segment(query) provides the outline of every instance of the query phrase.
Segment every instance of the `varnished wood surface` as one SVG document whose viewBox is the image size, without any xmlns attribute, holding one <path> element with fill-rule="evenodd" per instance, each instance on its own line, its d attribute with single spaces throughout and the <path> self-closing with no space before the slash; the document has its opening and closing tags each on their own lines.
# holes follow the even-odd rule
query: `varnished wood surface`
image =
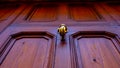
<svg viewBox="0 0 120 68">
<path fill-rule="evenodd" d="M 94 8 L 90 8 L 93 6 L 87 5 L 81 5 L 77 4 L 79 5 L 71 5 L 69 8 L 71 9 L 69 10 L 71 15 L 70 16 L 73 20 L 78 21 L 95 21 L 99 19 L 97 16 L 98 15 L 94 12 L 96 12 Z"/>
<path fill-rule="evenodd" d="M 52 23 L 51 25 L 57 25 L 61 23 L 62 22 L 69 25 L 82 25 L 80 24 L 87 25 L 119 25 L 119 11 L 117 7 L 119 7 L 119 5 L 116 6 L 117 10 L 115 9 L 113 9 L 113 7 L 107 3 L 82 3 L 84 4 L 80 3 L 51 3 L 53 4 L 49 3 L 45 3 L 41 4 L 34 4 L 30 5 L 32 4 L 26 5 L 26 6 L 25 10 L 22 12 L 14 22 L 15 23 L 36 23 L 50 25 L 50 24 L 48 23 Z M 40 7 L 37 7 L 38 6 Z M 50 9 L 52 10 L 49 10 Z"/>
<path fill-rule="evenodd" d="M 2 47 L 7 50 L 3 50 L 2 48 L 1 53 L 0 62 L 2 65 L 0 67 L 3 68 L 8 68 L 6 67 L 15 68 L 21 68 L 21 67 L 25 68 L 29 67 L 30 68 L 52 68 L 54 61 L 53 58 L 54 60 L 55 47 L 55 43 L 54 45 L 55 39 L 52 38 L 56 38 L 51 35 L 52 34 L 48 35 L 50 34 L 46 32 L 27 32 L 23 33 L 25 32 L 19 32 L 21 33 L 14 34 L 11 39 L 10 38 L 8 42 L 6 42 L 5 46 L 7 47 L 4 47 L 4 44 Z M 12 65 L 10 66 L 7 65 Z M 4 60 L 5 59 L 7 60 Z"/>
<path fill-rule="evenodd" d="M 116 34 L 119 36 L 120 29 L 119 27 L 113 28 L 115 27 L 102 27 L 98 26 L 86 27 L 73 27 L 68 26 L 69 31 L 65 37 L 66 41 L 65 42 L 61 42 L 59 34 L 57 34 L 57 27 L 43 27 L 45 28 L 35 25 L 37 26 L 31 27 L 30 25 L 25 27 L 22 27 L 25 25 L 17 26 L 12 26 L 3 32 L 3 33 L 0 37 L 1 38 L 6 37 L 6 39 L 11 35 L 16 33 L 23 32 L 31 32 L 32 30 L 31 37 L 27 38 L 24 38 L 24 33 L 22 38 L 16 41 L 15 42 L 13 46 L 10 50 L 6 57 L 0 66 L 0 68 L 21 68 L 21 67 L 25 68 L 29 67 L 30 68 L 37 68 L 35 67 L 42 68 L 51 68 L 47 66 L 49 66 L 52 64 L 54 68 L 87 68 L 91 67 L 96 68 L 110 68 L 114 67 L 119 68 L 120 52 L 119 41 L 113 40 L 115 41 L 102 37 L 94 37 L 94 36 L 90 38 L 83 38 L 76 40 L 77 38 L 72 39 L 71 40 L 69 36 L 76 33 L 76 32 L 89 31 L 88 34 L 91 30 L 91 32 L 96 31 L 98 32 L 101 31 L 113 32 L 111 33 Z M 49 40 L 46 38 L 37 36 L 37 35 L 34 35 L 34 32 L 43 32 L 46 31 L 50 33 L 56 35 L 53 37 L 56 37 L 54 41 L 53 41 L 51 46 L 49 41 L 49 44 L 48 42 L 50 39 L 51 41 L 51 37 Z M 51 50 L 53 49 L 53 50 L 54 51 L 50 51 L 50 47 L 54 44 L 55 44 L 55 51 L 52 47 Z M 75 40 L 76 43 L 77 41 L 77 45 L 75 44 L 71 44 L 72 40 Z M 77 51 L 78 52 L 70 50 L 77 46 L 77 48 L 76 49 Z M 76 63 L 75 61 L 74 63 L 73 59 L 77 59 Z M 47 58 L 51 56 L 54 59 Z M 4 39 L 0 41 L 4 43 Z M 116 47 L 117 45 L 119 50 L 116 49 Z M 76 67 L 77 64 L 80 67 Z M 92 34 L 96 35 L 96 32 L 95 33 Z M 105 36 L 109 36 L 109 32 L 108 35 Z M 99 34 L 102 35 L 102 34 L 103 33 Z M 43 37 L 45 35 L 44 33 Z M 73 46 L 72 47 L 72 48 L 69 47 Z M 81 57 L 78 56 L 81 55 Z M 119 31 L 114 31 L 117 30 Z M 7 33 L 6 35 L 4 34 Z M 80 36 L 82 35 L 77 35 Z M 35 39 L 34 36 L 36 37 Z M 50 54 L 53 53 L 55 54 Z M 45 58 L 47 59 L 42 59 Z M 112 39 L 114 39 L 113 37 Z M 117 39 L 119 40 L 119 38 Z M 12 31 L 9 31 L 10 30 Z M 26 35 L 27 37 L 27 34 Z M 29 37 L 29 34 L 28 35 Z M 33 36 L 32 35 L 33 33 Z M 89 34 L 88 35 L 89 37 Z M 18 36 L 19 38 L 19 35 Z M 76 57 L 73 57 L 74 56 Z M 15 60 L 12 60 L 13 59 Z M 36 60 L 37 59 L 39 60 Z M 78 61 L 80 62 L 77 62 Z M 109 65 L 110 64 L 112 65 Z M 12 66 L 9 66 L 10 65 Z"/>
<path fill-rule="evenodd" d="M 4 4 L 6 5 L 2 4 L 0 6 L 0 32 L 1 32 L 6 28 L 8 28 L 6 27 L 13 23 L 14 20 L 22 10 L 23 10 L 24 6 L 22 6 L 14 4 L 13 5 L 11 4 Z"/>
<path fill-rule="evenodd" d="M 15 9 L 14 13 L 12 13 L 12 10 L 6 14 L 4 17 L 3 13 L 0 13 L 0 20 L 5 19 L 5 20 L 0 22 L 0 31 L 2 31 L 0 34 L 0 68 L 120 68 L 120 29 L 119 24 L 120 26 L 119 20 L 120 22 L 119 15 L 120 17 L 119 7 L 119 3 L 116 8 L 116 4 L 100 3 L 36 3 L 32 4 L 19 4 L 19 7 Z M 61 37 L 57 31 L 57 29 L 61 23 L 66 24 L 68 28 L 68 32 L 65 36 L 65 41 L 61 41 Z M 0 12 L 6 11 L 4 12 L 6 12 L 11 9 L 4 10 L 0 7 Z"/>
<path fill-rule="evenodd" d="M 58 6 L 47 5 L 43 5 L 45 6 L 35 6 L 39 8 L 36 8 L 36 10 L 34 10 L 33 14 L 32 14 L 30 19 L 28 20 L 33 21 L 41 22 L 42 20 L 42 22 L 45 21 L 49 21 L 47 22 L 56 20 L 58 15 L 57 14 L 57 10 L 56 12 L 57 8 L 56 7 Z"/>
<path fill-rule="evenodd" d="M 78 56 L 79 60 L 77 61 L 81 62 L 80 65 L 81 66 L 84 68 L 114 68 L 112 67 L 119 68 L 120 66 L 120 55 L 118 51 L 116 49 L 114 43 L 112 43 L 112 41 L 108 39 L 102 38 L 82 38 L 84 39 L 79 39 L 78 42 L 77 47 L 79 47 L 75 49 L 78 49 L 79 52 L 76 54 L 80 54 L 81 58 L 79 57 Z M 82 66 L 81 64 L 82 62 Z"/>
<path fill-rule="evenodd" d="M 57 25 L 61 23 L 62 22 L 69 25 L 120 25 L 120 17 L 119 4 L 116 5 L 115 3 L 83 3 L 52 3 L 40 3 L 38 4 L 34 3 L 32 4 L 19 4 L 11 6 L 5 4 L 1 5 L 0 6 L 1 7 L 0 10 L 0 27 L 1 31 L 7 27 L 7 25 L 9 25 L 13 23 L 35 23 L 44 24 L 48 26 L 49 25 Z M 53 23 L 54 24 L 49 24 L 49 23 Z"/>
<path fill-rule="evenodd" d="M 46 67 L 46 62 L 47 64 L 48 62 L 47 58 L 48 60 L 49 58 L 48 59 L 49 55 L 49 53 L 48 55 L 50 49 L 50 45 L 46 45 L 49 43 L 48 40 L 47 40 L 43 38 L 36 39 L 22 38 L 24 39 L 17 40 L 14 44 L 11 50 L 6 58 L 7 59 L 3 61 L 5 62 L 1 65 L 2 68 L 6 68 L 9 66 L 7 65 L 11 65 L 8 67 L 13 68 L 32 68 L 30 67 L 37 68 L 41 68 L 39 67 L 43 68 Z M 44 42 L 44 43 L 41 42 L 45 41 Z M 43 66 L 44 64 L 45 66 Z"/>
</svg>

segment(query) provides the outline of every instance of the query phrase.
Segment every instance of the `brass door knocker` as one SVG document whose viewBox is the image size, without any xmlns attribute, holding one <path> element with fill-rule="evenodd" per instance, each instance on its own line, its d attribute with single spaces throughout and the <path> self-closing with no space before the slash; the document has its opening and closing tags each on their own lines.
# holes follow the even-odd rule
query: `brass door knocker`
<svg viewBox="0 0 120 68">
<path fill-rule="evenodd" d="M 67 26 L 65 24 L 61 24 L 59 28 L 58 29 L 58 33 L 60 34 L 62 42 L 63 41 L 65 40 L 65 34 L 66 34 L 68 30 L 67 31 Z"/>
</svg>

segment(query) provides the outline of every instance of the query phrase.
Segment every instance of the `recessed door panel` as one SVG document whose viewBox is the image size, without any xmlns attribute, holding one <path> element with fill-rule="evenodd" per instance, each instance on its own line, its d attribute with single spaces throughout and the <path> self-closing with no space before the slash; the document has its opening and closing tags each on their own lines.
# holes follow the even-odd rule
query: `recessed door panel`
<svg viewBox="0 0 120 68">
<path fill-rule="evenodd" d="M 74 48 L 72 48 L 75 55 L 74 59 L 77 59 L 73 61 L 75 62 L 74 63 L 78 64 L 76 65 L 72 65 L 74 66 L 78 66 L 75 68 L 119 68 L 120 66 L 120 60 L 119 47 L 118 49 L 119 44 L 117 40 L 116 42 L 116 39 L 113 39 L 113 38 L 102 35 L 98 34 L 100 35 L 95 35 L 87 34 L 85 35 L 81 35 L 78 37 L 74 38 L 74 45 L 71 46 Z"/>
<path fill-rule="evenodd" d="M 107 68 L 114 68 L 112 67 L 119 68 L 120 66 L 120 55 L 118 51 L 116 49 L 114 44 L 111 40 L 103 38 L 82 38 L 84 39 L 79 39 L 78 42 L 78 47 L 80 51 L 81 56 L 81 60 L 83 64 L 83 67 L 86 68 L 104 68 L 102 67 Z"/>
<path fill-rule="evenodd" d="M 33 8 L 33 12 L 31 12 L 28 18 L 30 21 L 37 22 L 44 21 L 42 22 L 55 21 L 57 18 L 57 6 L 51 5 L 38 5 L 40 6 L 36 6 Z"/>
<path fill-rule="evenodd" d="M 51 67 L 54 60 L 53 61 L 54 53 L 54 45 L 55 41 L 53 44 L 53 38 L 51 37 L 45 36 L 45 34 L 43 35 L 38 35 L 41 33 L 30 35 L 26 33 L 26 35 L 14 37 L 15 38 L 10 39 L 11 42 L 6 42 L 10 44 L 7 44 L 3 47 L 5 47 L 5 50 L 2 50 L 3 54 L 1 54 L 0 61 L 1 59 L 1 64 L 0 68 L 47 68 Z"/>
<path fill-rule="evenodd" d="M 93 6 L 89 5 L 85 5 L 87 4 L 83 5 L 85 4 L 81 5 L 71 5 L 69 6 L 70 10 L 68 11 L 70 11 L 70 15 L 71 19 L 75 20 L 76 21 L 95 21 L 100 20 L 100 16 L 98 15 L 96 10 L 95 10 Z"/>
<path fill-rule="evenodd" d="M 118 25 L 119 11 L 119 7 L 108 6 L 107 3 L 103 3 L 103 5 L 101 1 L 100 3 L 94 2 L 39 2 L 41 3 L 33 2 L 35 3 L 29 2 L 31 3 L 16 3 L 20 5 L 16 7 L 12 5 L 12 9 L 8 6 L 4 8 L 0 9 L 0 31 L 7 27 L 9 24 L 10 26 L 9 27 L 2 32 L 1 31 L 0 38 L 0 68 L 120 68 L 120 30 Z M 67 33 L 66 31 L 66 27 L 68 28 Z M 59 32 L 57 31 L 60 30 Z M 63 38 L 64 40 L 61 39 Z"/>
</svg>

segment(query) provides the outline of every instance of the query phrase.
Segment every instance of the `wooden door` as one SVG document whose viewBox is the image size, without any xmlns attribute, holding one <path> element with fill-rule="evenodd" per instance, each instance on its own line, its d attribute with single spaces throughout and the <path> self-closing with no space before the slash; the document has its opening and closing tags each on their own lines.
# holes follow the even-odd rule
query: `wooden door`
<svg viewBox="0 0 120 68">
<path fill-rule="evenodd" d="M 109 3 L 71 3 L 65 2 L 63 3 L 43 3 L 25 4 L 21 4 L 24 6 L 17 10 L 21 11 L 20 10 L 24 9 L 14 20 L 11 25 L 6 28 L 0 35 L 0 68 L 120 68 L 120 39 L 119 14 L 119 4 Z M 57 31 L 59 27 L 62 23 L 66 24 L 68 31 L 65 36 L 65 40 L 61 42 L 61 36 L 60 36 L 58 31 Z"/>
<path fill-rule="evenodd" d="M 0 3 L 0 33 L 5 30 L 6 27 L 7 29 L 7 26 L 11 25 L 18 15 L 21 13 L 25 6 L 20 4 L 16 4 L 4 3 Z"/>
</svg>

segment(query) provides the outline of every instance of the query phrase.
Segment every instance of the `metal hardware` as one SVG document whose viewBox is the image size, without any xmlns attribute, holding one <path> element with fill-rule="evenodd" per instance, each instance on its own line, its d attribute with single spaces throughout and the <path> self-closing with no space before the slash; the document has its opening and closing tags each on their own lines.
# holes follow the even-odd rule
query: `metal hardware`
<svg viewBox="0 0 120 68">
<path fill-rule="evenodd" d="M 66 34 L 68 30 L 67 31 L 67 26 L 65 24 L 61 24 L 59 28 L 58 27 L 58 31 L 61 37 L 61 40 L 64 41 L 65 39 L 65 34 Z"/>
</svg>

